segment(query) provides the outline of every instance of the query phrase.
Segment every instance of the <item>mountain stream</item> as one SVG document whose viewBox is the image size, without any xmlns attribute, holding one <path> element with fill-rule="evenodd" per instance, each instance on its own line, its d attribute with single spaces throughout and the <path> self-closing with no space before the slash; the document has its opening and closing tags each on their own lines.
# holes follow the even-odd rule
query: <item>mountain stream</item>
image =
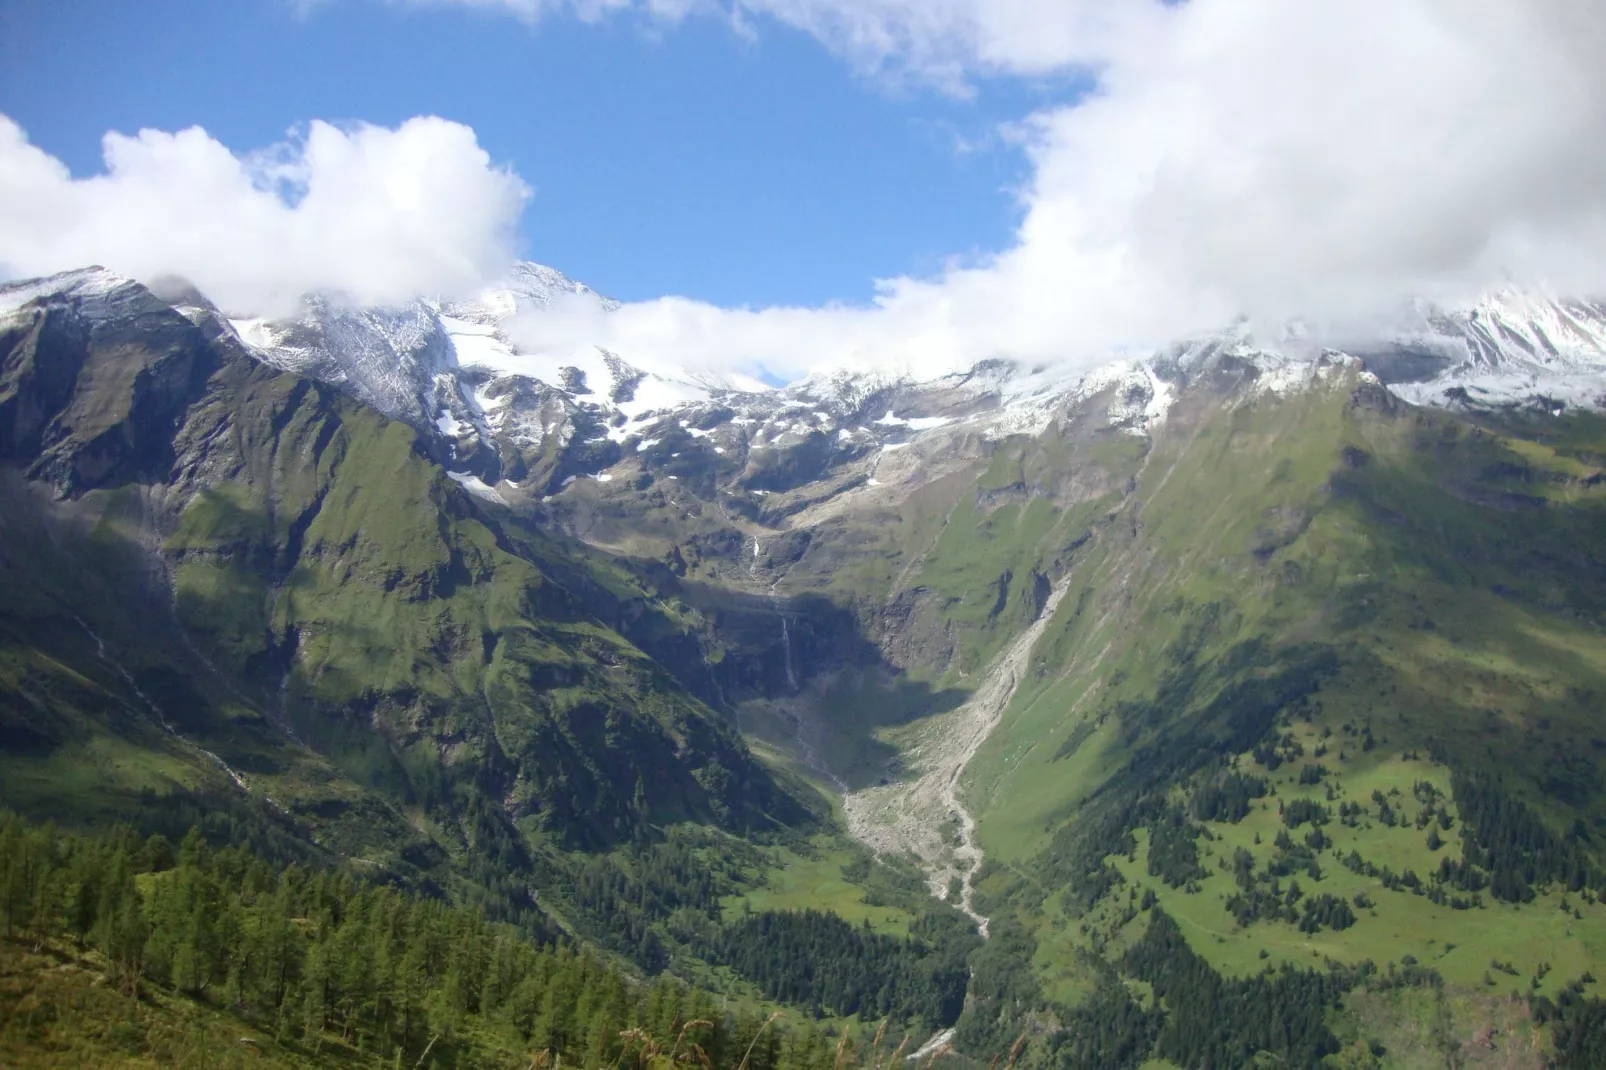
<svg viewBox="0 0 1606 1070">
<path fill-rule="evenodd" d="M 975 839 L 975 821 L 960 799 L 961 776 L 1002 717 L 1028 667 L 1032 650 L 1046 629 L 1070 583 L 1066 579 L 1052 591 L 1037 619 L 997 658 L 968 702 L 958 709 L 931 719 L 912 750 L 905 757 L 911 776 L 905 780 L 845 794 L 844 807 L 850 834 L 883 854 L 914 853 L 925 870 L 933 896 L 948 900 L 953 879 L 959 879 L 957 905 L 976 922 L 981 935 L 988 936 L 988 919 L 974 909 L 972 879 L 984 856 Z"/>
</svg>

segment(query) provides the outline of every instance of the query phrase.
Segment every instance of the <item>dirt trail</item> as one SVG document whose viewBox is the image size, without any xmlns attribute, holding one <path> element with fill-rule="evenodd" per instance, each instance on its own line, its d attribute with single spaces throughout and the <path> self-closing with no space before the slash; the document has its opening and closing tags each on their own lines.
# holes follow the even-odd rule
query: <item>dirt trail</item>
<svg viewBox="0 0 1606 1070">
<path fill-rule="evenodd" d="M 880 853 L 914 853 L 926 871 L 933 896 L 947 900 L 952 879 L 960 879 L 958 905 L 975 920 L 982 935 L 987 936 L 989 920 L 974 909 L 971 879 L 984 857 L 975 841 L 974 820 L 959 799 L 960 777 L 1001 718 L 1029 664 L 1031 652 L 1048 625 L 1069 586 L 1068 578 L 1053 590 L 1037 620 L 995 661 L 971 699 L 957 710 L 931 719 L 905 761 L 914 778 L 847 794 L 843 799 L 850 833 Z"/>
</svg>

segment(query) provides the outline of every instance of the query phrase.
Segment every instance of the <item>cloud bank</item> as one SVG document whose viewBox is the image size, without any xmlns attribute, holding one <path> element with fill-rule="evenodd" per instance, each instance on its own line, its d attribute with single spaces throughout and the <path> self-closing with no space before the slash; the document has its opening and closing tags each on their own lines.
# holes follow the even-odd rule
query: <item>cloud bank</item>
<svg viewBox="0 0 1606 1070">
<path fill-rule="evenodd" d="M 75 180 L 62 163 L 31 144 L 17 124 L 0 115 L 0 277 L 30 277 L 97 263 L 142 280 L 175 273 L 190 279 L 225 309 L 241 313 L 288 314 L 308 292 L 323 292 L 367 305 L 400 302 L 422 294 L 467 293 L 502 273 L 512 254 L 513 229 L 530 191 L 516 175 L 493 165 L 469 128 L 437 118 L 415 118 L 394 129 L 363 125 L 343 129 L 316 121 L 294 140 L 254 154 L 239 156 L 197 127 L 175 133 L 143 130 L 133 137 L 111 132 L 103 141 L 105 173 Z"/>
<path fill-rule="evenodd" d="M 1091 364 L 1119 348 L 1160 343 L 1247 315 L 1274 324 L 1294 315 L 1332 323 L 1393 308 L 1410 296 L 1457 301 L 1514 279 L 1574 294 L 1606 294 L 1606 22 L 1599 0 L 1018 0 L 423 0 L 503 9 L 518 17 L 722 18 L 755 33 L 776 22 L 814 35 L 861 73 L 963 93 L 984 77 L 1089 79 L 1095 89 L 1071 104 L 1046 108 L 1016 124 L 1032 166 L 1021 225 L 1010 246 L 932 277 L 882 280 L 875 301 L 856 307 L 729 309 L 674 296 L 605 311 L 576 299 L 518 327 L 525 344 L 556 349 L 600 344 L 644 365 L 723 369 L 765 367 L 784 375 L 845 365 L 932 373 L 995 357 Z M 228 304 L 282 301 L 305 289 L 338 289 L 366 302 L 463 288 L 496 273 L 526 189 L 516 176 L 494 168 L 467 129 L 437 120 L 414 120 L 398 129 L 311 127 L 302 141 L 265 156 L 237 157 L 199 131 L 107 138 L 107 175 L 77 182 L 8 124 L 0 125 L 0 259 L 14 272 L 39 272 L 95 260 L 135 273 L 186 273 Z"/>
<path fill-rule="evenodd" d="M 1074 104 L 1046 109 L 1021 122 L 1034 171 L 1016 241 L 984 262 L 951 269 L 939 277 L 886 279 L 869 307 L 727 310 L 680 298 L 630 305 L 608 318 L 583 308 L 529 327 L 533 340 L 552 344 L 589 338 L 624 352 L 724 367 L 754 360 L 787 372 L 830 366 L 871 365 L 916 371 L 960 367 L 988 357 L 1090 362 L 1120 347 L 1159 343 L 1246 316 L 1274 324 L 1295 316 L 1333 325 L 1394 310 L 1408 298 L 1459 301 L 1514 280 L 1575 294 L 1606 294 L 1606 63 L 1606 5 L 1590 0 L 1190 0 L 692 0 L 639 4 L 608 4 L 671 18 L 702 12 L 742 21 L 769 18 L 815 35 L 859 70 L 961 91 L 976 76 L 1091 76 L 1096 90 Z M 543 0 L 484 0 L 536 17 L 561 5 Z"/>
</svg>

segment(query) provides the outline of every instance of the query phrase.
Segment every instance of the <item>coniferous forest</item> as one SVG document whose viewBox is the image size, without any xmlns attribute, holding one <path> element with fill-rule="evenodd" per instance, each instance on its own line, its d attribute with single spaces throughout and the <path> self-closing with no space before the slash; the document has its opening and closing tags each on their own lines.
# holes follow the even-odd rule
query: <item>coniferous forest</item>
<svg viewBox="0 0 1606 1070">
<path fill-rule="evenodd" d="M 965 955 L 978 941 L 973 937 L 949 944 L 949 955 L 934 957 L 924 942 L 900 940 L 856 928 L 834 914 L 810 911 L 753 914 L 727 929 L 709 955 L 759 983 L 766 995 L 783 1002 L 827 1010 L 834 1014 L 922 1022 L 933 1028 L 952 1025 L 962 1010 L 968 977 Z"/>
<path fill-rule="evenodd" d="M 789 1018 L 690 986 L 666 974 L 643 975 L 561 938 L 547 940 L 438 900 L 338 872 L 273 866 L 243 847 L 210 847 L 196 828 L 178 843 L 123 827 L 100 836 L 77 836 L 0 814 L 0 944 L 8 961 L 26 955 L 97 974 L 95 982 L 135 1017 L 156 995 L 212 1010 L 259 1031 L 288 1059 L 383 1065 L 600 1067 L 694 1065 L 710 1070 L 836 1070 L 859 1063 L 852 1031 L 822 1030 L 808 1012 L 885 1023 L 875 1038 L 857 1037 L 870 1061 L 886 1059 L 888 1025 L 906 1042 L 960 1019 L 960 1036 L 1018 1059 L 1044 994 L 1010 962 L 1032 954 L 1030 938 L 1005 928 L 985 947 L 927 916 L 907 942 L 881 936 L 817 911 L 750 913 L 729 924 L 704 952 L 757 983 L 767 997 L 805 1010 Z M 1058 1009 L 1064 1023 L 1037 1057 L 1065 1070 L 1131 1070 L 1156 1054 L 1180 1066 L 1222 1068 L 1250 1065 L 1262 1053 L 1280 1053 L 1289 1065 L 1315 1066 L 1342 1053 L 1328 1022 L 1352 990 L 1443 986 L 1431 969 L 1380 972 L 1374 967 L 1269 970 L 1243 981 L 1224 978 L 1190 947 L 1173 919 L 1155 907 L 1151 923 L 1120 965 L 1155 994 L 1147 1005 L 1112 974 L 1079 1007 Z M 1575 983 L 1557 998 L 1532 1001 L 1534 1021 L 1553 1026 L 1559 1068 L 1596 1068 L 1606 1045 L 1606 1005 Z M 58 1011 L 5 995 L 0 1051 L 42 1049 Z M 174 1065 L 229 1065 L 205 1037 L 178 1033 L 151 1049 Z"/>
<path fill-rule="evenodd" d="M 65 836 L 6 814 L 0 817 L 0 934 L 7 954 L 52 954 L 60 963 L 91 962 L 102 974 L 98 980 L 136 1008 L 155 993 L 171 994 L 226 1013 L 261 1030 L 294 1059 L 371 1057 L 376 1065 L 527 1066 L 535 1053 L 548 1064 L 593 1068 L 681 1056 L 715 1070 L 744 1065 L 753 1070 L 819 1070 L 839 1064 L 838 1041 L 808 1025 L 723 1007 L 719 998 L 670 978 L 645 979 L 567 942 L 536 943 L 510 926 L 486 922 L 482 914 L 338 873 L 273 867 L 240 847 L 210 848 L 197 830 L 175 845 L 160 835 L 143 838 L 127 827 L 98 837 Z M 0 1006 L 0 1040 L 28 1050 L 50 1026 L 52 1008 Z M 218 1052 L 186 1048 L 197 1065 L 214 1065 Z"/>
</svg>

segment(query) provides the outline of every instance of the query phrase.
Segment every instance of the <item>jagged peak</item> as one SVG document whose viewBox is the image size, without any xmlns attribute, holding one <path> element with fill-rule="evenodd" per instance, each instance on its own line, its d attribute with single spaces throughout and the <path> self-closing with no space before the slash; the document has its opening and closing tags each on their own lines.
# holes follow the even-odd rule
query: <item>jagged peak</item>
<svg viewBox="0 0 1606 1070">
<path fill-rule="evenodd" d="M 601 294 L 582 282 L 572 279 L 559 270 L 530 261 L 517 261 L 510 269 L 503 283 L 489 289 L 507 289 L 546 304 L 556 295 L 565 293 L 596 296 L 606 307 L 618 307 L 618 302 Z"/>
</svg>

